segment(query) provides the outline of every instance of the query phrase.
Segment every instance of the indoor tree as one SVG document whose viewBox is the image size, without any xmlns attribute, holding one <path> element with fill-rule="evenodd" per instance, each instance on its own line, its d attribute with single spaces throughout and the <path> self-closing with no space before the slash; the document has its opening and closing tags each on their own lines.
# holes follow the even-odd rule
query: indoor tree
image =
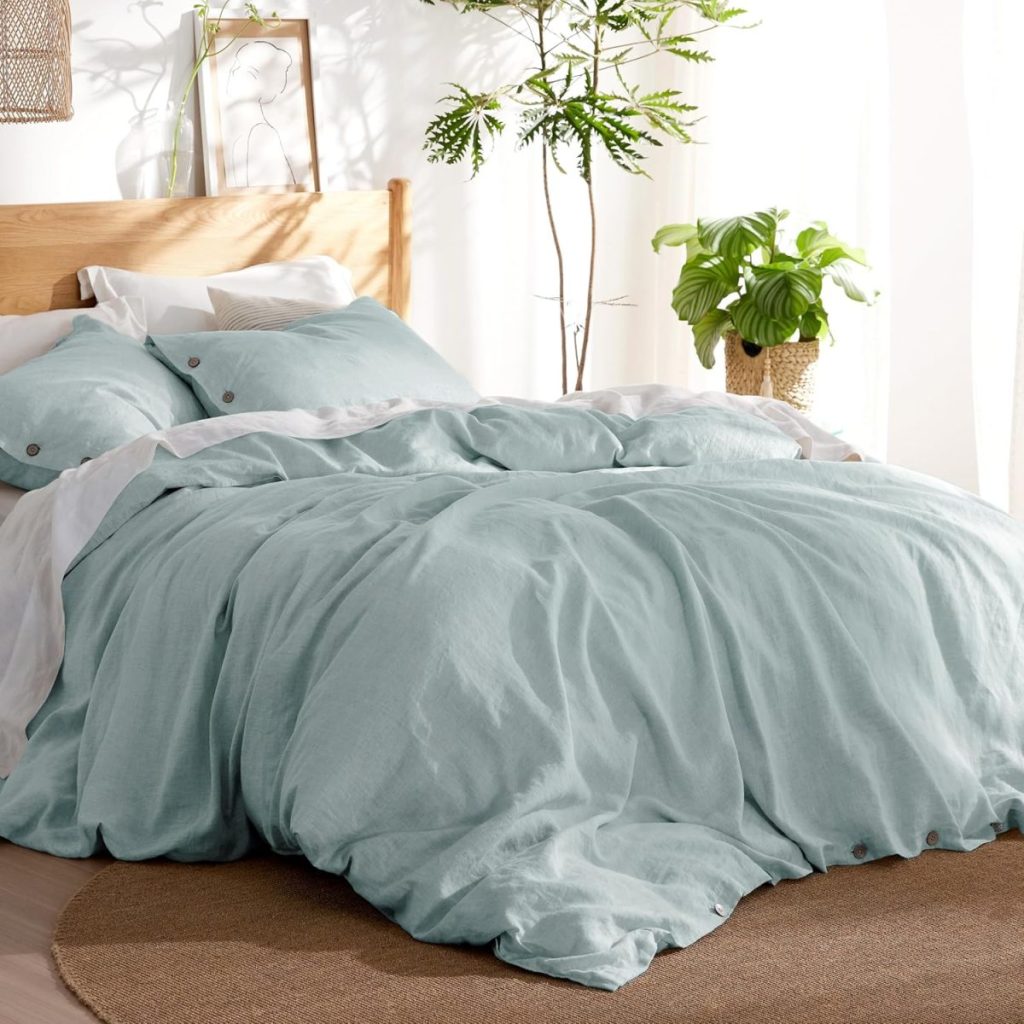
<svg viewBox="0 0 1024 1024">
<path fill-rule="evenodd" d="M 642 87 L 636 78 L 639 65 L 660 54 L 699 64 L 713 59 L 699 41 L 702 34 L 745 13 L 725 0 L 422 0 L 431 5 L 447 4 L 461 12 L 489 16 L 529 45 L 529 65 L 516 80 L 484 92 L 453 82 L 441 112 L 429 123 L 425 138 L 430 161 L 457 164 L 468 159 L 474 176 L 485 163 L 493 140 L 504 132 L 512 117 L 520 147 L 540 146 L 543 190 L 558 269 L 563 394 L 570 389 L 569 334 L 566 313 L 566 260 L 551 192 L 551 168 L 564 172 L 571 161 L 585 184 L 589 208 L 589 259 L 581 345 L 573 345 L 575 389 L 582 390 L 592 331 L 598 228 L 598 204 L 592 175 L 595 157 L 602 152 L 627 173 L 644 174 L 643 162 L 652 148 L 668 141 L 690 143 L 695 110 L 676 89 Z M 689 12 L 697 26 L 680 31 L 676 15 Z"/>
</svg>

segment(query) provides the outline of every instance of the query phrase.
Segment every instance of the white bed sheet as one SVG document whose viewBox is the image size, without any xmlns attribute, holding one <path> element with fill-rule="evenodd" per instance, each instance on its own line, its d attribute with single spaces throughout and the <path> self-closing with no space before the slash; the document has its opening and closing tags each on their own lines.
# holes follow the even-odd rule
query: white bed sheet
<svg viewBox="0 0 1024 1024">
<path fill-rule="evenodd" d="M 0 483 L 0 525 L 10 515 L 19 499 L 26 493 L 19 489 L 4 483 Z"/>
</svg>

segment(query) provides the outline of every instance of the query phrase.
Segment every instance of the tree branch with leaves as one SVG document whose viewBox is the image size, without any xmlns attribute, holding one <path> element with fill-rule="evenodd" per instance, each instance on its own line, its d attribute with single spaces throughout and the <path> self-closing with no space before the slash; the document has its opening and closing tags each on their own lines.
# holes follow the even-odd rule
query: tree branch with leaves
<svg viewBox="0 0 1024 1024">
<path fill-rule="evenodd" d="M 518 146 L 540 148 L 543 192 L 550 231 L 558 265 L 562 391 L 582 390 L 592 334 L 599 235 L 599 204 L 593 177 L 595 159 L 602 156 L 628 174 L 645 175 L 644 162 L 653 150 L 666 142 L 689 143 L 696 110 L 676 88 L 644 89 L 634 80 L 638 64 L 662 54 L 690 63 L 706 63 L 714 58 L 700 43 L 701 35 L 746 13 L 722 0 L 421 0 L 433 6 L 447 5 L 462 13 L 487 16 L 530 45 L 531 60 L 515 80 L 482 93 L 457 82 L 441 101 L 443 108 L 427 127 L 425 145 L 430 161 L 455 165 L 468 161 L 474 176 L 482 170 L 495 142 L 514 120 Z M 589 242 L 582 341 L 570 354 L 565 251 L 551 192 L 551 169 L 567 174 L 571 166 L 585 184 L 589 211 Z M 677 25 L 681 13 L 689 13 L 698 27 L 679 32 Z"/>
</svg>

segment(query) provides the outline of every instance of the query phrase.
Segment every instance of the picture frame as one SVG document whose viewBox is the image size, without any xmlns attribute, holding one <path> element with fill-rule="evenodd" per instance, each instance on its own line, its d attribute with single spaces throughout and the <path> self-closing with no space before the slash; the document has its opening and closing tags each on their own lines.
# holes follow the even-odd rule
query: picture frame
<svg viewBox="0 0 1024 1024">
<path fill-rule="evenodd" d="M 208 196 L 257 193 L 318 192 L 324 185 L 318 142 L 319 74 L 315 49 L 315 25 L 307 9 L 293 6 L 261 25 L 247 18 L 245 10 L 228 8 L 222 17 L 217 47 L 201 68 L 198 83 L 201 139 Z M 195 16 L 196 46 L 202 45 L 203 23 Z"/>
</svg>

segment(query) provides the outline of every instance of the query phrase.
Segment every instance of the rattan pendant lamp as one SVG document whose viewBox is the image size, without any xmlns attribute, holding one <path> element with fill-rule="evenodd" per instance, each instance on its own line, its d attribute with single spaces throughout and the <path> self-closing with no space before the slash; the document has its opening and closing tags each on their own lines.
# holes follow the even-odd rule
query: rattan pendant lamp
<svg viewBox="0 0 1024 1024">
<path fill-rule="evenodd" d="M 69 0 L 0 0 L 0 123 L 16 123 L 66 121 L 72 117 L 71 50 L 71 17 Z"/>
</svg>

